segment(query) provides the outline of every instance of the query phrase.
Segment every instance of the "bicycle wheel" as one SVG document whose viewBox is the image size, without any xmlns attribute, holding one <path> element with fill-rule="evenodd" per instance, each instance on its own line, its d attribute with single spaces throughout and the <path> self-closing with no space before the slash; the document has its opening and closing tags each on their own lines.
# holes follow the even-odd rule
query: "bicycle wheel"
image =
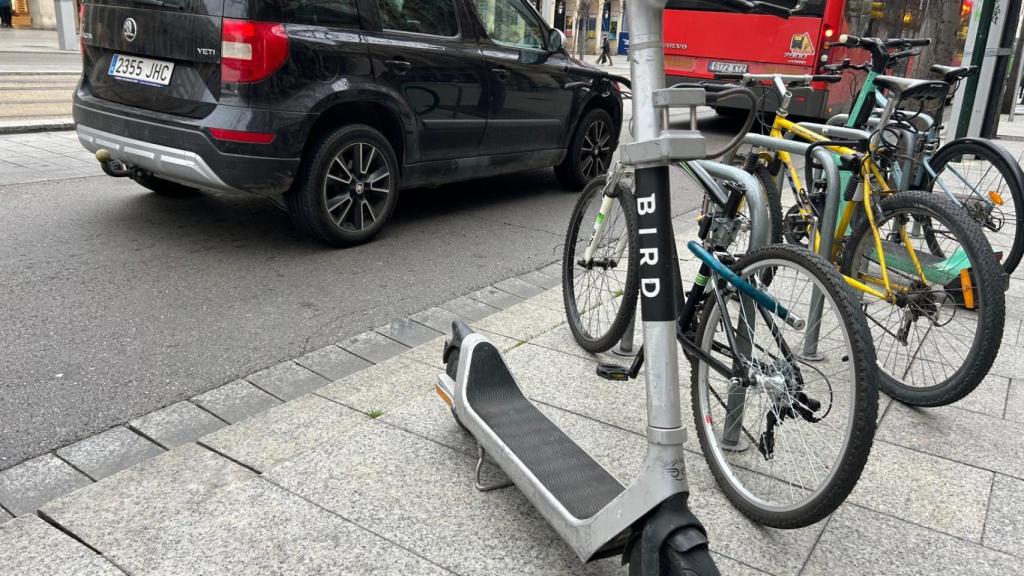
<svg viewBox="0 0 1024 576">
<path fill-rule="evenodd" d="M 1024 231 L 1024 212 L 1018 211 L 1018 207 L 1024 208 L 1024 175 L 1019 167 L 1008 154 L 1002 154 L 982 144 L 969 140 L 956 140 L 941 148 L 936 155 L 929 160 L 929 164 L 936 174 L 936 178 L 928 180 L 927 189 L 940 195 L 951 194 L 981 226 L 993 249 L 1000 254 L 1003 270 L 1011 274 L 1019 264 L 1024 253 L 1024 239 L 1020 231 Z"/>
<path fill-rule="evenodd" d="M 854 296 L 828 261 L 799 247 L 778 245 L 758 250 L 741 259 L 732 267 L 740 276 L 776 298 L 779 303 L 808 322 L 801 331 L 782 323 L 774 314 L 749 300 L 725 293 L 728 322 L 723 321 L 723 309 L 714 295 L 706 299 L 695 342 L 703 351 L 733 370 L 737 377 L 727 377 L 712 369 L 707 361 L 691 357 L 691 399 L 696 429 L 704 456 L 726 497 L 744 514 L 759 523 L 778 528 L 798 528 L 817 522 L 835 510 L 853 489 L 867 460 L 874 435 L 878 397 L 874 351 L 866 321 L 858 312 Z M 735 335 L 736 349 L 731 348 L 728 329 Z M 758 279 L 771 276 L 770 288 Z M 812 306 L 821 311 L 816 317 L 811 314 Z"/>
<path fill-rule="evenodd" d="M 861 292 L 861 307 L 868 320 L 878 355 L 880 387 L 886 393 L 904 403 L 917 406 L 941 406 L 960 400 L 971 392 L 987 374 L 998 352 L 1003 331 L 1005 308 L 1002 271 L 985 236 L 968 214 L 950 201 L 928 192 L 910 191 L 890 195 L 879 201 L 875 216 L 891 285 L 898 294 L 898 301 L 893 304 Z M 844 274 L 881 290 L 879 260 L 869 222 L 864 217 L 847 239 L 841 266 Z M 924 270 L 926 281 L 922 281 L 901 238 L 902 228 Z"/>
<path fill-rule="evenodd" d="M 619 340 L 633 319 L 638 293 L 638 273 L 639 253 L 636 209 L 632 193 L 622 182 L 611 193 L 607 212 L 603 216 L 603 234 L 595 241 L 593 252 L 588 259 L 586 252 L 592 241 L 604 199 L 606 176 L 601 176 L 592 181 L 581 194 L 573 211 L 566 237 L 563 259 L 563 298 L 569 327 L 578 344 L 587 351 L 596 353 L 608 350 Z"/>
</svg>

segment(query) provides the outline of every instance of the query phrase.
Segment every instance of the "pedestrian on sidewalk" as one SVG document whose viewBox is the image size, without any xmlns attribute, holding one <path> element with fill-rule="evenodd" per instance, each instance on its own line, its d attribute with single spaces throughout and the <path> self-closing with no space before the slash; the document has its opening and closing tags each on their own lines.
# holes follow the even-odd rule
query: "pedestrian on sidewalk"
<svg viewBox="0 0 1024 576">
<path fill-rule="evenodd" d="M 601 51 L 597 63 L 599 65 L 607 61 L 608 65 L 612 67 L 613 63 L 610 54 L 611 49 L 609 39 L 607 35 L 604 35 L 602 38 Z"/>
<path fill-rule="evenodd" d="M 0 0 L 0 28 L 12 28 L 12 7 L 11 0 Z"/>
</svg>

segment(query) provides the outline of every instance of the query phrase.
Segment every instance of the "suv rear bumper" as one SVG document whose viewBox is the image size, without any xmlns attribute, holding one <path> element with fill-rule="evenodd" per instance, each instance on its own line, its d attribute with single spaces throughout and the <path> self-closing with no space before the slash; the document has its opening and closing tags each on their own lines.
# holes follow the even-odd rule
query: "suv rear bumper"
<svg viewBox="0 0 1024 576">
<path fill-rule="evenodd" d="M 153 120 L 134 117 L 144 111 L 132 108 L 131 113 L 108 110 L 105 102 L 84 102 L 80 92 L 74 100 L 73 111 L 81 144 L 90 151 L 106 148 L 113 158 L 133 167 L 150 172 L 158 177 L 201 188 L 233 192 L 245 192 L 271 197 L 278 196 L 288 190 L 299 168 L 301 145 L 295 137 L 302 133 L 307 115 L 270 113 L 275 116 L 266 126 L 254 121 L 253 114 L 270 112 L 220 106 L 215 115 L 223 116 L 213 125 L 240 126 L 247 130 L 272 132 L 278 135 L 272 145 L 250 145 L 227 142 L 213 142 L 197 121 L 192 125 L 162 120 L 160 113 L 153 113 Z M 295 157 L 279 157 L 271 154 L 295 153 Z M 254 150 L 272 155 L 252 154 Z"/>
<path fill-rule="evenodd" d="M 104 148 L 111 152 L 111 157 L 127 165 L 147 171 L 166 179 L 198 187 L 226 191 L 240 191 L 223 181 L 201 156 L 193 152 L 158 145 L 98 130 L 82 125 L 77 125 L 78 141 L 92 153 Z"/>
</svg>

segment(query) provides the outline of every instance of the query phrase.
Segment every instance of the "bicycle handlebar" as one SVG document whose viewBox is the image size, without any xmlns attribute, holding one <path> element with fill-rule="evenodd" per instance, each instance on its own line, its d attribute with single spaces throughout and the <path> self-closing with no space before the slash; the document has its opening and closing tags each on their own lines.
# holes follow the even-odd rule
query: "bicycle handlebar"
<svg viewBox="0 0 1024 576">
<path fill-rule="evenodd" d="M 852 64 L 849 59 L 844 59 L 843 61 L 836 63 L 823 65 L 821 68 L 826 71 L 836 73 L 840 72 L 847 69 L 866 71 L 870 69 L 870 64 L 867 62 L 859 64 Z"/>
<path fill-rule="evenodd" d="M 888 65 L 891 66 L 899 60 L 907 58 L 911 56 L 915 56 L 920 54 L 920 50 L 915 48 L 893 53 L 889 55 L 889 60 Z"/>
<path fill-rule="evenodd" d="M 869 50 L 873 49 L 890 48 L 908 48 L 929 46 L 932 40 L 928 38 L 915 39 L 911 38 L 894 38 L 884 39 L 873 37 L 860 37 L 846 34 L 842 34 L 834 45 L 849 47 L 861 47 Z"/>
<path fill-rule="evenodd" d="M 833 74 L 799 75 L 767 74 L 745 74 L 723 73 L 714 75 L 715 80 L 735 81 L 739 81 L 743 84 L 774 82 L 777 78 L 788 86 L 796 86 L 814 81 L 830 83 L 836 83 L 842 80 L 842 75 Z"/>
</svg>

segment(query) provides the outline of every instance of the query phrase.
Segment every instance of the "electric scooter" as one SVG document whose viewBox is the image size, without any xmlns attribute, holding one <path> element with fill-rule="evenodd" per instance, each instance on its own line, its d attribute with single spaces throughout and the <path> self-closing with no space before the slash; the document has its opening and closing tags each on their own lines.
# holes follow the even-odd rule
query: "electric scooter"
<svg viewBox="0 0 1024 576">
<path fill-rule="evenodd" d="M 641 254 L 640 269 L 643 326 L 646 355 L 647 451 L 642 473 L 626 488 L 535 407 L 522 392 L 495 345 L 457 321 L 443 354 L 448 368 L 436 385 L 437 394 L 448 404 L 459 423 L 476 439 L 479 447 L 476 486 L 481 492 L 515 484 L 583 562 L 620 555 L 632 575 L 719 575 L 709 552 L 706 531 L 687 505 L 688 489 L 683 448 L 686 436 L 681 413 L 677 349 L 680 287 L 671 218 L 668 166 L 674 162 L 705 158 L 707 149 L 692 112 L 706 101 L 703 89 L 666 89 L 663 63 L 662 16 L 666 0 L 631 0 L 628 4 L 631 33 L 630 58 L 632 75 L 634 142 L 622 146 L 621 163 L 634 166 Z M 723 0 L 723 4 L 743 13 L 757 11 L 785 17 L 803 8 L 804 0 L 791 9 L 749 0 Z M 756 290 L 732 275 L 711 255 L 692 245 L 690 249 L 737 288 L 753 295 Z M 499 466 L 512 484 L 482 485 L 480 471 L 486 457 Z M 690 107 L 692 122 L 689 130 L 668 129 L 668 110 L 677 107 Z M 773 301 L 766 301 L 776 315 L 792 326 L 803 322 Z"/>
</svg>

